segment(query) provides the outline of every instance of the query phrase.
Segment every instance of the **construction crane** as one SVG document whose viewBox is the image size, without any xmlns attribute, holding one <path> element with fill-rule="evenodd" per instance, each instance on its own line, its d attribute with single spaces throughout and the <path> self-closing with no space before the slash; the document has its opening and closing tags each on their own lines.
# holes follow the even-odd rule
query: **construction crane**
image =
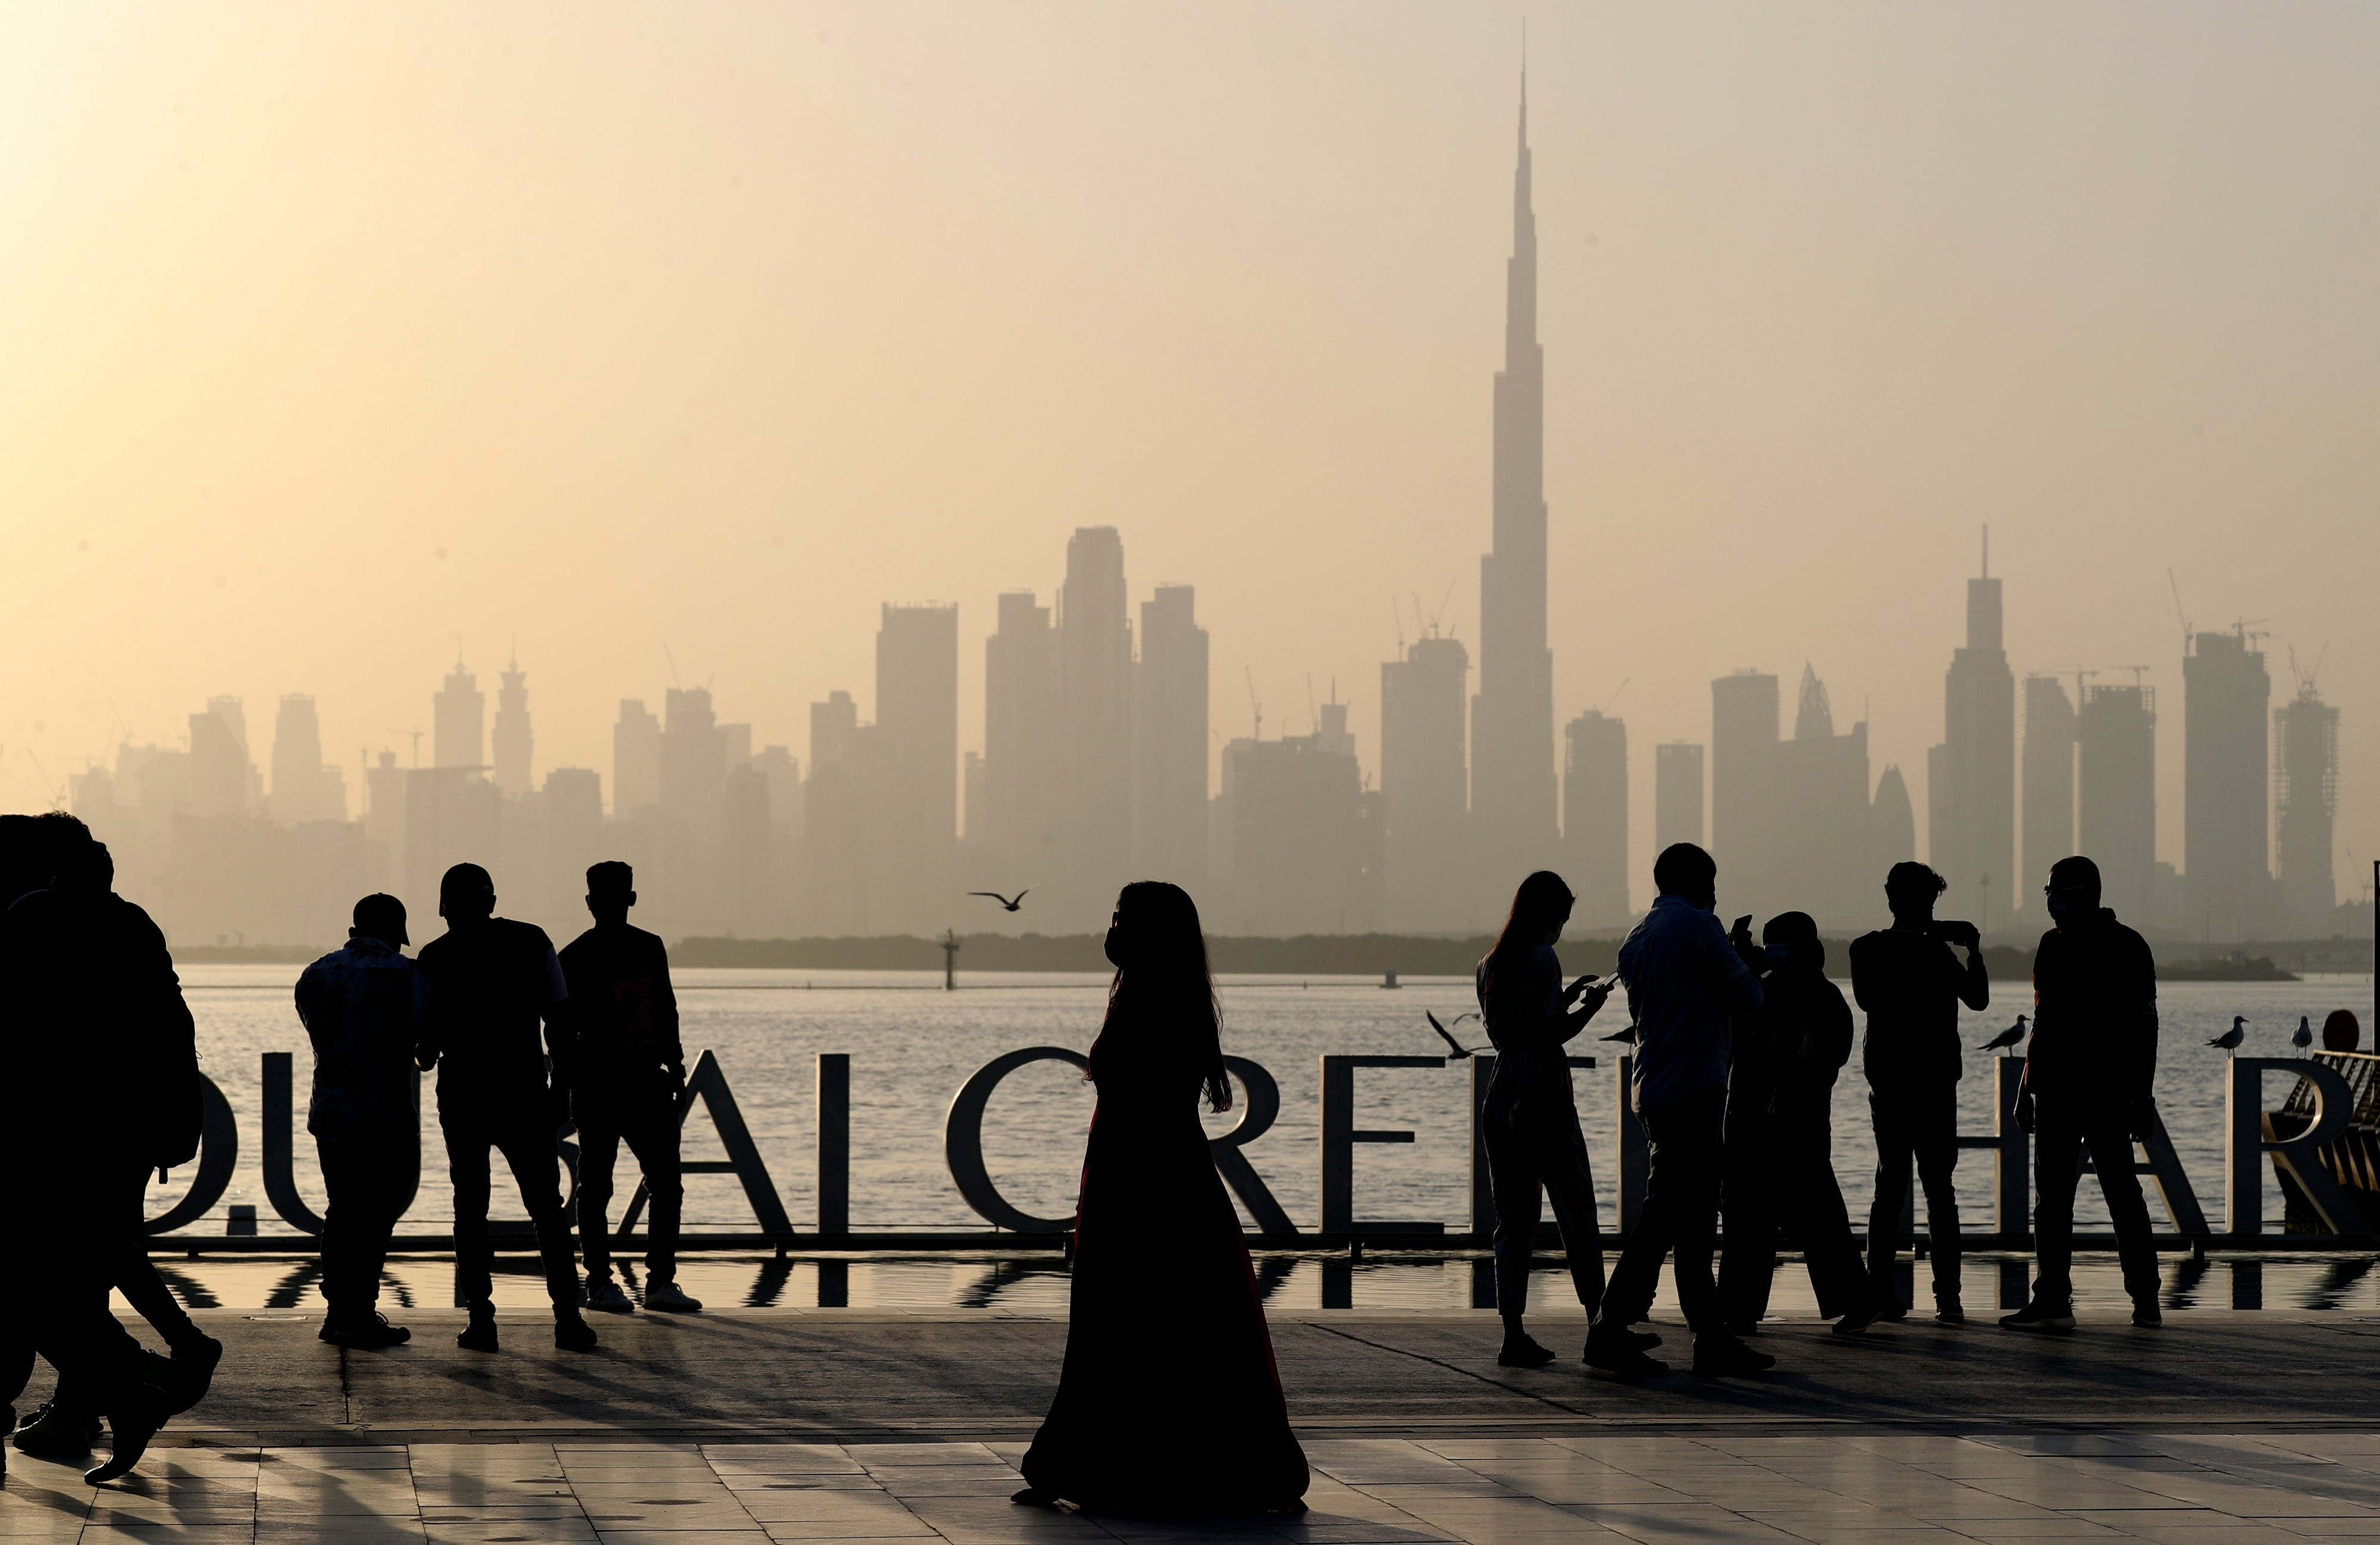
<svg viewBox="0 0 2380 1545">
<path fill-rule="evenodd" d="M 1245 667 L 1254 724 L 1253 738 L 1261 741 L 1262 710 L 1253 681 L 1252 667 Z"/>
<path fill-rule="evenodd" d="M 2180 595 L 2173 569 L 2168 566 L 2168 578 L 2182 632 L 2183 654 L 2188 655 L 2193 631 Z"/>
</svg>

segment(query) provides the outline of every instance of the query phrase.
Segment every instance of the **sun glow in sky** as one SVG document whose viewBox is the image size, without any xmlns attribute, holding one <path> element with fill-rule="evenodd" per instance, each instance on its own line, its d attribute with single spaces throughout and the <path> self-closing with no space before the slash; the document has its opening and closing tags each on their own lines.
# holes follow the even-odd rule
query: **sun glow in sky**
<svg viewBox="0 0 2380 1545">
<path fill-rule="evenodd" d="M 962 745 L 980 746 L 982 651 L 999 590 L 1055 588 L 1074 527 L 1121 527 L 1135 602 L 1158 581 L 1193 582 L 1212 641 L 1216 729 L 1245 734 L 1251 673 L 1271 729 L 1306 730 L 1306 690 L 1346 698 L 1374 767 L 1378 670 L 1418 608 L 1475 639 L 1510 212 L 1521 13 L 1496 6 L 295 5 L 13 6 L 0 19 L 0 805 L 28 809 L 123 736 L 172 741 L 210 693 L 243 694 L 260 763 L 278 694 L 315 693 L 331 757 L 409 746 L 457 650 L 488 686 L 515 642 L 531 686 L 539 765 L 609 766 L 616 700 L 707 679 L 724 717 L 806 756 L 806 704 L 840 687 L 869 704 L 878 604 L 936 598 L 962 606 Z M 2292 645 L 2343 711 L 2341 849 L 2380 855 L 2380 11 L 2364 5 L 1531 5 L 1528 79 L 1540 227 L 1557 717 L 1624 693 L 1645 854 L 1655 742 L 1708 736 L 1709 678 L 1751 664 L 1792 680 L 1808 660 L 1917 796 L 1986 521 L 2018 672 L 2146 667 L 2161 696 L 2160 857 L 2180 861 L 2181 688 L 2170 566 L 2199 627 L 2264 618 L 2280 701 Z"/>
</svg>

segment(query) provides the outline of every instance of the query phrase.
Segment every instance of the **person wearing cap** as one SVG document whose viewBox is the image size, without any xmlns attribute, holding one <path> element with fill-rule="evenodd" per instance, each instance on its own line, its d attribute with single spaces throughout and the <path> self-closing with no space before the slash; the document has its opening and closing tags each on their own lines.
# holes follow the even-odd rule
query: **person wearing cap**
<svg viewBox="0 0 2380 1545">
<path fill-rule="evenodd" d="M 675 1270 L 683 1197 L 678 1113 L 686 1074 L 664 942 L 626 921 L 637 898 L 632 866 L 616 860 L 599 863 L 588 870 L 586 904 L 595 924 L 563 949 L 560 956 L 569 992 L 556 1059 L 565 1070 L 580 1141 L 578 1202 L 588 1307 L 613 1313 L 629 1313 L 635 1308 L 613 1277 L 607 1215 L 619 1147 L 624 1140 L 635 1156 L 652 1203 L 642 1300 L 646 1308 L 679 1313 L 698 1311 L 702 1305 L 677 1286 Z"/>
<path fill-rule="evenodd" d="M 568 992 L 556 952 L 543 931 L 529 923 L 494 917 L 495 891 L 489 872 L 474 863 L 450 867 L 441 881 L 440 906 L 447 931 L 419 951 L 418 968 L 430 983 L 428 1017 L 416 1052 L 419 1067 L 439 1069 L 437 1098 L 454 1198 L 457 1292 L 471 1316 L 457 1345 L 482 1353 L 498 1350 L 488 1224 L 492 1148 L 503 1151 L 534 1225 L 555 1321 L 554 1344 L 567 1351 L 590 1351 L 598 1339 L 582 1316 L 575 1249 L 558 1182 L 557 1133 L 566 1118 L 567 1085 L 549 1083 L 548 1041 L 560 1035 L 557 1020 Z"/>
<path fill-rule="evenodd" d="M 374 894 L 356 902 L 347 944 L 309 965 L 294 990 L 297 1008 L 316 1056 L 307 1128 L 316 1142 L 328 1198 L 322 1236 L 322 1290 L 328 1308 L 319 1339 L 347 1348 L 384 1347 L 409 1341 L 409 1330 L 392 1324 L 376 1309 L 389 1239 L 419 1178 L 419 1139 L 415 1050 L 426 1020 L 427 983 L 402 950 L 408 943 L 405 907 L 393 894 Z"/>
</svg>

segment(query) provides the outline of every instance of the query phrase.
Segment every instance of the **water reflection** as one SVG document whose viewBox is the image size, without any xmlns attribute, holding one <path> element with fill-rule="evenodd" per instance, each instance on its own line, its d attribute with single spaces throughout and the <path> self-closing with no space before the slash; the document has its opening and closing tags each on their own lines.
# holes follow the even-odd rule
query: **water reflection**
<svg viewBox="0 0 2380 1545">
<path fill-rule="evenodd" d="M 1063 1316 L 1070 1280 L 1066 1263 L 1056 1253 L 958 1257 L 695 1255 L 682 1259 L 678 1276 L 688 1291 L 720 1308 L 959 1310 Z M 1493 1265 L 1485 1256 L 1268 1254 L 1253 1261 L 1259 1295 L 1278 1312 L 1391 1310 L 1455 1313 L 1493 1309 Z M 2313 1310 L 2380 1314 L 2380 1254 L 2276 1254 L 2254 1258 L 2166 1256 L 2160 1263 L 2161 1302 L 2169 1309 Z M 192 1309 L 321 1311 L 321 1266 L 314 1259 L 228 1256 L 158 1262 L 169 1287 Z M 391 1259 L 382 1282 L 393 1309 L 454 1304 L 453 1262 L 443 1257 L 404 1257 Z M 1973 1255 L 1969 1310 L 1978 1316 L 2022 1305 L 2034 1265 L 2029 1256 Z M 2083 1254 L 2074 1262 L 2078 1301 L 2086 1312 L 2119 1311 L 2126 1301 L 2115 1256 Z M 494 1301 L 508 1310 L 544 1308 L 545 1282 L 534 1256 L 499 1256 L 494 1273 Z M 1533 1271 L 1530 1300 L 1534 1312 L 1563 1316 L 1580 1312 L 1559 1258 Z M 1776 1276 L 1772 1313 L 1789 1319 L 1815 1315 L 1807 1278 L 1798 1259 L 1787 1259 Z M 619 1265 L 632 1297 L 640 1292 L 643 1275 L 631 1262 Z M 1666 1275 L 1656 1318 L 1678 1317 Z"/>
</svg>

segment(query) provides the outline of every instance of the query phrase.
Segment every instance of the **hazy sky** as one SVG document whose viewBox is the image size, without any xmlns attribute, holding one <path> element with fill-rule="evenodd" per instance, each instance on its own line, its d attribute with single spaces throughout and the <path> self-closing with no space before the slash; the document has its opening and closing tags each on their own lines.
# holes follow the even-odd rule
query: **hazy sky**
<svg viewBox="0 0 2380 1545">
<path fill-rule="evenodd" d="M 1245 734 L 1250 669 L 1271 732 L 1307 728 L 1305 677 L 1351 700 L 1369 768 L 1398 596 L 1473 639 L 1488 516 L 1490 379 L 1500 354 L 1522 12 L 1490 6 L 867 5 L 12 6 L 0 18 L 0 806 L 37 808 L 67 772 L 130 736 L 172 740 L 210 692 L 243 694 L 260 763 L 279 693 L 315 693 L 333 758 L 407 744 L 457 646 L 489 687 L 514 638 L 532 687 L 539 765 L 609 765 L 616 700 L 709 680 L 722 713 L 806 756 L 806 704 L 840 686 L 869 706 L 878 603 L 937 598 L 962 606 L 963 745 L 980 746 L 982 639 L 1001 589 L 1053 589 L 1075 526 L 1120 526 L 1135 603 L 1158 581 L 1191 581 L 1213 641 L 1214 725 Z M 2279 700 L 2293 643 L 2343 712 L 2341 849 L 2380 856 L 2380 7 L 2155 4 L 1533 5 L 1526 24 L 1542 261 L 1558 714 L 1625 694 L 1645 861 L 1654 742 L 1707 736 L 1710 676 L 1815 663 L 1845 724 L 1871 705 L 1876 770 L 1898 761 L 1917 796 L 1985 521 L 2018 671 L 2145 666 L 2161 697 L 2160 856 L 2180 860 L 2180 642 L 2167 566 L 2199 626 L 2268 618 Z"/>
</svg>

